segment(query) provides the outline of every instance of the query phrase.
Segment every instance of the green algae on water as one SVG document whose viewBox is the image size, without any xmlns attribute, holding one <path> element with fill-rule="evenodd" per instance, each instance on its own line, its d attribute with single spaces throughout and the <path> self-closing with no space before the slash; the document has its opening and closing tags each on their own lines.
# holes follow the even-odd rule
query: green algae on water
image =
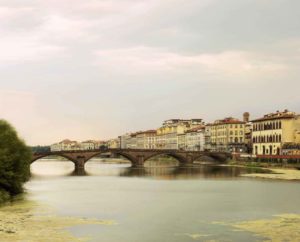
<svg viewBox="0 0 300 242">
<path fill-rule="evenodd" d="M 61 217 L 52 214 L 50 209 L 44 206 L 40 206 L 33 202 L 27 201 L 19 201 L 0 208 L 0 235 L 1 241 L 9 242 L 11 241 L 42 242 L 65 242 L 88 241 L 88 238 L 79 238 L 75 237 L 68 231 L 66 229 L 73 226 L 80 225 L 86 225 L 95 224 L 100 226 L 107 225 L 112 225 L 117 224 L 111 220 L 104 220 L 70 217 Z"/>
</svg>

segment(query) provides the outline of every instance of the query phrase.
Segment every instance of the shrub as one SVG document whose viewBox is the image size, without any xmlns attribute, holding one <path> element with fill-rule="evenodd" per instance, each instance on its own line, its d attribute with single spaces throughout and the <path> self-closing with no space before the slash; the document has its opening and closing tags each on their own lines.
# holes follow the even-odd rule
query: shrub
<svg viewBox="0 0 300 242">
<path fill-rule="evenodd" d="M 18 136 L 14 128 L 7 122 L 3 120 L 0 120 L 0 190 L 0 194 L 2 198 L 7 198 L 6 192 L 11 196 L 15 195 L 23 191 L 23 183 L 29 179 L 30 175 L 30 169 L 31 151 L 25 144 Z"/>
</svg>

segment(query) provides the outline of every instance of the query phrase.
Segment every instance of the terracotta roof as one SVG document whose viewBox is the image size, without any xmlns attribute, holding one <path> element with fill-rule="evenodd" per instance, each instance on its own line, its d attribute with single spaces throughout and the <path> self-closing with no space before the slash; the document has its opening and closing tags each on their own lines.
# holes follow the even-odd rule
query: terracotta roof
<svg viewBox="0 0 300 242">
<path fill-rule="evenodd" d="M 209 124 L 209 126 L 217 125 L 232 124 L 245 124 L 245 122 L 239 120 L 231 117 L 227 117 L 229 118 L 225 118 L 221 120 L 216 120 L 213 124 Z"/>
<path fill-rule="evenodd" d="M 66 139 L 58 143 L 63 144 L 61 143 L 65 144 L 78 143 L 76 141 L 72 141 L 68 139 Z"/>
<path fill-rule="evenodd" d="M 290 112 L 287 110 L 283 111 L 285 112 L 278 112 L 278 111 L 275 113 L 271 113 L 267 114 L 260 118 L 253 120 L 251 121 L 253 122 L 257 122 L 270 120 L 283 119 L 289 119 L 294 118 L 298 116 L 295 112 Z"/>
</svg>

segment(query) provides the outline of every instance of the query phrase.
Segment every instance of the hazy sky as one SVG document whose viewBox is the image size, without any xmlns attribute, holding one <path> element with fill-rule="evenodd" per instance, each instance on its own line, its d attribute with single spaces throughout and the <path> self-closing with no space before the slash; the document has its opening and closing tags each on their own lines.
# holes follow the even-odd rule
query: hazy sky
<svg viewBox="0 0 300 242">
<path fill-rule="evenodd" d="M 207 122 L 227 116 L 241 117 L 244 111 L 250 112 L 252 118 L 260 116 L 264 113 L 286 108 L 300 113 L 300 0 L 93 0 L 0 0 L 0 117 L 9 120 L 17 129 L 28 144 L 50 144 L 65 138 L 79 140 L 112 138 L 128 131 L 142 130 L 159 127 L 163 120 L 171 118 L 202 118 Z"/>
</svg>

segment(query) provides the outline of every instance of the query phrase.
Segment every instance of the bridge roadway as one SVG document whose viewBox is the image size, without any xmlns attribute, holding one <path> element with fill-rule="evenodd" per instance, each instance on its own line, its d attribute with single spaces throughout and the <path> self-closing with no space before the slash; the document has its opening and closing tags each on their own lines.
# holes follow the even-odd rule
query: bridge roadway
<svg viewBox="0 0 300 242">
<path fill-rule="evenodd" d="M 166 155 L 174 158 L 178 160 L 180 164 L 192 164 L 196 160 L 201 157 L 208 157 L 213 158 L 214 161 L 220 163 L 224 162 L 231 157 L 231 153 L 221 152 L 195 151 L 170 150 L 158 149 L 101 149 L 97 150 L 85 150 L 63 151 L 52 152 L 38 153 L 34 153 L 32 159 L 31 163 L 39 159 L 50 156 L 60 156 L 65 158 L 71 161 L 75 164 L 75 170 L 79 170 L 84 169 L 85 163 L 92 158 L 101 154 L 106 153 L 110 153 L 114 155 L 122 156 L 126 158 L 131 162 L 133 167 L 143 166 L 146 161 L 151 158 L 157 156 L 162 155 Z"/>
</svg>

